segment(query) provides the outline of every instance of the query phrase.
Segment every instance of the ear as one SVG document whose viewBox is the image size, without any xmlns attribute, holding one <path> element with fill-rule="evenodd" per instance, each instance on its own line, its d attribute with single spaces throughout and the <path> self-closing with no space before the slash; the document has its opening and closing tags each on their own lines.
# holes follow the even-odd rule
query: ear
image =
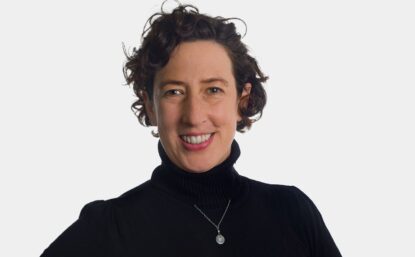
<svg viewBox="0 0 415 257">
<path fill-rule="evenodd" d="M 242 120 L 242 118 L 239 110 L 241 109 L 245 109 L 248 107 L 248 103 L 251 90 L 252 86 L 251 83 L 245 83 L 243 90 L 239 99 L 238 106 L 238 122 Z"/>
<path fill-rule="evenodd" d="M 144 108 L 146 113 L 149 118 L 152 127 L 153 126 L 157 126 L 157 121 L 154 109 L 154 105 L 152 99 L 150 99 L 150 98 L 146 91 L 143 91 L 142 95 L 144 104 Z"/>
<path fill-rule="evenodd" d="M 241 98 L 248 97 L 249 97 L 250 92 L 252 87 L 251 83 L 245 83 L 242 94 L 241 93 Z"/>
</svg>

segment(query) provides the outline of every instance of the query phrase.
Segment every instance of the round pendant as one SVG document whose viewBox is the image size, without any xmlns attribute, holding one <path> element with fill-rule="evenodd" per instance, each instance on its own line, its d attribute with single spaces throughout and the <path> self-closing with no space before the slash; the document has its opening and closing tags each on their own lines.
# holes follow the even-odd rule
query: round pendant
<svg viewBox="0 0 415 257">
<path fill-rule="evenodd" d="M 224 244 L 225 240 L 225 238 L 220 234 L 219 233 L 216 237 L 216 242 L 221 245 Z"/>
</svg>

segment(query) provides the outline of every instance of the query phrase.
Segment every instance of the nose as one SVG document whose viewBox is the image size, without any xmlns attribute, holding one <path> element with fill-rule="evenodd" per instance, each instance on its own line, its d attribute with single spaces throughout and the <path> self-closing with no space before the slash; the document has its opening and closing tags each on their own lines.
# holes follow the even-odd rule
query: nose
<svg viewBox="0 0 415 257">
<path fill-rule="evenodd" d="M 204 102 L 202 98 L 195 95 L 189 95 L 185 98 L 184 103 L 182 109 L 182 121 L 185 125 L 195 127 L 206 121 L 207 117 L 207 107 Z"/>
</svg>

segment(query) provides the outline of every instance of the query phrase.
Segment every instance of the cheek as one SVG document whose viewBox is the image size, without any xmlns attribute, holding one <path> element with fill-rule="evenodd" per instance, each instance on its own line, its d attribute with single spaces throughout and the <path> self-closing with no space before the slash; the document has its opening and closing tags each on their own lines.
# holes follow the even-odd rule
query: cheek
<svg viewBox="0 0 415 257">
<path fill-rule="evenodd" d="M 178 106 L 176 105 L 166 104 L 161 103 L 158 107 L 157 113 L 158 121 L 159 126 L 164 127 L 171 127 L 176 125 L 178 120 L 180 116 L 180 112 Z"/>
<path fill-rule="evenodd" d="M 238 117 L 237 108 L 236 104 L 231 103 L 227 102 L 226 104 L 222 104 L 216 107 L 217 108 L 212 108 L 211 116 L 214 120 L 217 125 L 223 125 L 231 127 L 235 126 L 236 128 L 236 124 Z"/>
</svg>

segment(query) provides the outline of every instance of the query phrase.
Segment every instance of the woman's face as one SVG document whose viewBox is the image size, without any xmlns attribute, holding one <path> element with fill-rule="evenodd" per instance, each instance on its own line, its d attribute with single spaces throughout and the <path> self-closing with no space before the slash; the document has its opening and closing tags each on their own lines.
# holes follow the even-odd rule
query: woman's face
<svg viewBox="0 0 415 257">
<path fill-rule="evenodd" d="M 178 45 L 171 54 L 169 61 L 156 75 L 154 79 L 154 93 L 151 102 L 145 95 L 146 110 L 152 124 L 157 126 L 161 142 L 170 160 L 182 169 L 191 172 L 204 172 L 219 164 L 229 156 L 232 142 L 236 131 L 237 121 L 241 120 L 238 111 L 239 99 L 233 74 L 231 61 L 223 46 L 213 41 L 202 40 L 191 42 L 185 42 Z M 247 83 L 241 97 L 248 95 L 250 91 L 251 85 Z"/>
</svg>

